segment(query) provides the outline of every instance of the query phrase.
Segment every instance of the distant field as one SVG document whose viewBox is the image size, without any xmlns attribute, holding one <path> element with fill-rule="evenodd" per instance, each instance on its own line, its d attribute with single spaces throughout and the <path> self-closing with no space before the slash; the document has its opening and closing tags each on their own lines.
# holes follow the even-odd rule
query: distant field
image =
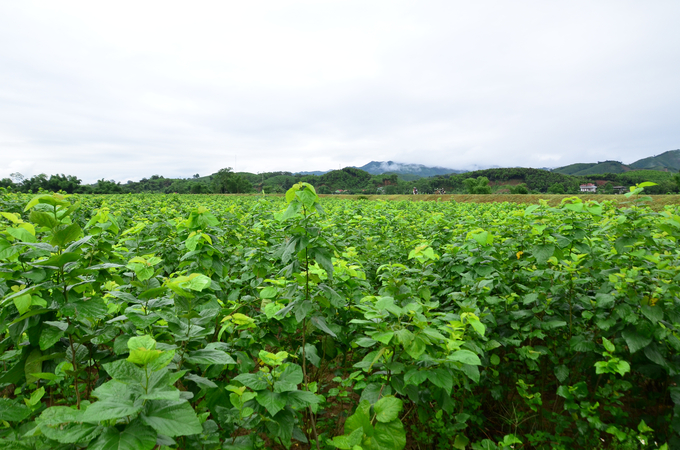
<svg viewBox="0 0 680 450">
<path fill-rule="evenodd" d="M 577 197 L 585 201 L 590 200 L 599 202 L 608 201 L 624 202 L 629 200 L 624 195 L 563 195 L 541 194 L 533 195 L 495 194 L 483 195 L 459 194 L 433 195 L 426 194 L 424 195 L 324 195 L 320 197 L 327 197 L 351 199 L 356 199 L 359 197 L 365 197 L 369 200 L 412 201 L 452 201 L 470 203 L 491 203 L 500 202 L 523 203 L 537 203 L 542 199 L 546 200 L 550 206 L 554 206 L 559 205 L 564 198 Z M 661 209 L 666 205 L 680 205 L 680 195 L 657 195 L 650 196 L 653 200 L 650 206 L 654 209 Z"/>
</svg>

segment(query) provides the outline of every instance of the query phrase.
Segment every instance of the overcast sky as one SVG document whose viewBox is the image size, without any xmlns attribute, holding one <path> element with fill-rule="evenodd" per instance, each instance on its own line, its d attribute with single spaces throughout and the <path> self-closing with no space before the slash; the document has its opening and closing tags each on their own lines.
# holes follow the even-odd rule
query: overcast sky
<svg viewBox="0 0 680 450">
<path fill-rule="evenodd" d="M 627 163 L 680 147 L 680 1 L 666 1 L 367 1 L 114 1 L 30 1 L 0 2 L 0 179 L 18 171 L 26 175 L 62 173 L 76 175 L 88 184 L 102 178 L 123 181 L 160 174 L 171 178 L 210 174 L 225 166 L 248 172 L 323 170 L 387 160 L 464 169 L 480 166 L 558 167 L 572 163 L 614 159 Z"/>
</svg>

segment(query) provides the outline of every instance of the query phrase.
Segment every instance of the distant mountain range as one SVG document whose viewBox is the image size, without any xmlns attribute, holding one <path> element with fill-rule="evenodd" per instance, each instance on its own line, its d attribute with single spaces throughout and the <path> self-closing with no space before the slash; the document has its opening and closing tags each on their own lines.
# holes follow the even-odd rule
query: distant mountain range
<svg viewBox="0 0 680 450">
<path fill-rule="evenodd" d="M 365 165 L 360 167 L 353 166 L 374 175 L 378 175 L 388 173 L 417 175 L 421 177 L 429 177 L 438 175 L 442 175 L 454 173 L 463 173 L 468 171 L 466 170 L 459 170 L 441 167 L 430 167 L 419 164 L 408 164 L 398 163 L 391 161 L 384 162 L 372 161 Z"/>
<path fill-rule="evenodd" d="M 629 165 L 625 165 L 618 161 L 604 161 L 596 163 L 578 163 L 552 169 L 553 172 L 574 176 L 593 175 L 608 173 L 622 173 L 634 170 L 651 170 L 671 172 L 676 172 L 680 171 L 680 149 L 665 152 L 659 155 L 641 159 Z"/>
<path fill-rule="evenodd" d="M 409 179 L 414 179 L 454 173 L 465 173 L 469 170 L 459 170 L 441 167 L 432 167 L 419 164 L 407 164 L 390 161 L 372 161 L 362 166 L 350 166 L 354 168 L 360 169 L 373 175 L 391 174 L 406 175 L 410 175 Z M 295 175 L 315 175 L 319 176 L 331 171 L 305 171 L 301 172 L 296 172 Z"/>
<path fill-rule="evenodd" d="M 546 170 L 567 175 L 580 176 L 610 173 L 616 174 L 636 170 L 651 170 L 673 172 L 680 172 L 680 149 L 665 152 L 656 156 L 641 159 L 631 164 L 625 165 L 621 162 L 608 160 L 595 163 L 578 163 L 556 168 L 541 168 Z M 412 180 L 440 175 L 464 173 L 477 170 L 491 168 L 499 168 L 499 166 L 474 166 L 468 170 L 454 169 L 437 166 L 433 167 L 420 164 L 409 164 L 390 161 L 372 161 L 362 166 L 351 166 L 374 175 L 391 174 L 396 174 L 405 180 Z M 293 175 L 315 175 L 320 176 L 331 171 L 301 171 Z"/>
</svg>

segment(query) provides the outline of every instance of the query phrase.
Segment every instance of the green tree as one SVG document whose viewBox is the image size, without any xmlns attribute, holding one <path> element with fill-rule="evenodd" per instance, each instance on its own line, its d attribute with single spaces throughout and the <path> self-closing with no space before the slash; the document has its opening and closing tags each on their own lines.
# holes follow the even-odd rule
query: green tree
<svg viewBox="0 0 680 450">
<path fill-rule="evenodd" d="M 565 189 L 563 184 L 561 183 L 554 183 L 549 187 L 547 192 L 551 194 L 563 194 L 565 193 Z"/>
<path fill-rule="evenodd" d="M 513 194 L 529 194 L 529 191 L 526 185 L 526 184 L 523 183 L 518 185 L 510 187 L 510 193 Z"/>
<path fill-rule="evenodd" d="M 233 172 L 231 167 L 227 167 L 219 170 L 213 177 L 213 189 L 215 193 L 246 193 L 252 191 L 252 184 L 244 177 Z"/>
<path fill-rule="evenodd" d="M 491 194 L 491 188 L 489 185 L 489 179 L 485 177 L 478 177 L 476 178 L 468 178 L 463 181 L 466 189 L 469 194 Z"/>
</svg>

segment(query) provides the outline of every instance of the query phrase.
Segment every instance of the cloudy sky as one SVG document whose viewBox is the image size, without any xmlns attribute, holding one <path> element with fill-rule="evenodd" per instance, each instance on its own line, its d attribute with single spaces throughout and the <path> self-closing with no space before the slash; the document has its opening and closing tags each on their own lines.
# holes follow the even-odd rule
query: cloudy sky
<svg viewBox="0 0 680 450">
<path fill-rule="evenodd" d="M 123 181 L 158 174 L 175 178 L 209 174 L 227 166 L 240 172 L 323 170 L 387 160 L 464 169 L 479 166 L 556 167 L 572 163 L 614 159 L 626 163 L 680 147 L 680 3 L 676 1 L 397 1 L 138 1 L 34 1 L 0 2 L 0 179 L 18 171 L 27 176 L 58 173 L 73 174 L 89 183 L 101 178 Z"/>
</svg>

